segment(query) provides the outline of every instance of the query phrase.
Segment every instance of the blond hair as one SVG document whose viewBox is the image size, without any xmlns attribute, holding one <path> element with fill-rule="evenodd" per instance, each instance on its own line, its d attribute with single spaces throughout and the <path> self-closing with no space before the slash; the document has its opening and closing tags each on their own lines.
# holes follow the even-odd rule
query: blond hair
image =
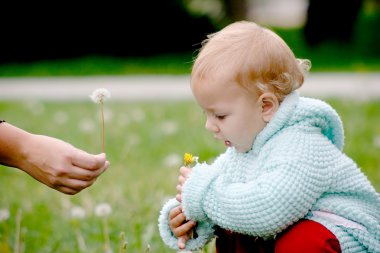
<svg viewBox="0 0 380 253">
<path fill-rule="evenodd" d="M 238 21 L 227 26 L 219 32 L 209 35 L 207 39 L 203 41 L 200 51 L 193 65 L 191 77 L 191 85 L 205 78 L 223 76 L 227 75 L 240 85 L 250 90 L 254 89 L 260 94 L 267 92 L 272 92 L 281 101 L 288 94 L 302 86 L 304 79 L 304 75 L 310 68 L 310 61 L 304 60 L 296 59 L 293 53 L 286 43 L 276 34 L 270 30 L 248 21 Z"/>
</svg>

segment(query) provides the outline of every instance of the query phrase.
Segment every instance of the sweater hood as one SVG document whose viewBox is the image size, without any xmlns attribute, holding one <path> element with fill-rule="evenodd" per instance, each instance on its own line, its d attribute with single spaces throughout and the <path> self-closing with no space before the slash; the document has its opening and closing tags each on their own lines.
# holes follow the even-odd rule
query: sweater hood
<svg viewBox="0 0 380 253">
<path fill-rule="evenodd" d="M 340 118 L 336 111 L 328 104 L 320 100 L 311 98 L 301 97 L 299 96 L 298 92 L 293 92 L 287 96 L 281 104 L 278 110 L 272 119 L 263 130 L 255 139 L 252 149 L 253 152 L 258 152 L 265 143 L 279 131 L 284 128 L 293 126 L 303 129 L 319 128 L 322 134 L 324 134 L 339 150 L 343 150 L 344 140 L 344 135 L 343 126 Z"/>
</svg>

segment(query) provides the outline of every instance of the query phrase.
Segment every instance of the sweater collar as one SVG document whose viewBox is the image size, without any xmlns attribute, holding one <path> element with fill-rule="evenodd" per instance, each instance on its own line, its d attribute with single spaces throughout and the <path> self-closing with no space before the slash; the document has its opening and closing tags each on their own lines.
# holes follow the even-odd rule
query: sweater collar
<svg viewBox="0 0 380 253">
<path fill-rule="evenodd" d="M 252 153 L 257 154 L 265 143 L 286 124 L 294 113 L 296 107 L 299 101 L 299 94 L 296 90 L 286 97 L 280 105 L 278 110 L 274 116 L 271 120 L 266 126 L 256 137 L 253 143 L 252 149 L 248 153 L 254 152 Z"/>
</svg>

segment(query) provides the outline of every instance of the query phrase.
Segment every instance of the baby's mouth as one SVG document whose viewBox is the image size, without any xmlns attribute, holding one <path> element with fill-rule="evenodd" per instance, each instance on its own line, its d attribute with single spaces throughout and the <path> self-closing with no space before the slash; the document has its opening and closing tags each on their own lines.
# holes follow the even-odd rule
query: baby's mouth
<svg viewBox="0 0 380 253">
<path fill-rule="evenodd" d="M 225 141 L 225 145 L 228 147 L 231 147 L 232 145 L 233 144 L 229 141 Z"/>
</svg>

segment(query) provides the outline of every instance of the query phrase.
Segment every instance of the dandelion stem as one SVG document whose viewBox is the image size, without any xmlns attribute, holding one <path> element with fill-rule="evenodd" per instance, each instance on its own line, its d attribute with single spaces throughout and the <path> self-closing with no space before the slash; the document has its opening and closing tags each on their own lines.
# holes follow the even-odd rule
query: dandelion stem
<svg viewBox="0 0 380 253">
<path fill-rule="evenodd" d="M 103 220 L 103 226 L 104 242 L 104 252 L 106 253 L 108 253 L 112 252 L 110 245 L 109 233 L 108 228 L 108 221 L 106 217 L 104 217 Z"/>
<path fill-rule="evenodd" d="M 20 253 L 21 251 L 21 226 L 22 212 L 20 209 L 17 213 L 16 218 L 16 229 L 15 242 L 14 253 Z"/>
<path fill-rule="evenodd" d="M 120 253 L 124 253 L 126 252 L 127 244 L 127 243 L 124 232 L 121 232 L 119 238 L 120 236 L 119 252 Z"/>
<path fill-rule="evenodd" d="M 83 236 L 82 235 L 81 231 L 79 227 L 79 226 L 75 228 L 76 237 L 78 245 L 80 252 L 87 252 L 87 247 Z"/>
<path fill-rule="evenodd" d="M 102 151 L 104 154 L 104 142 L 105 136 L 104 138 L 105 132 L 104 116 L 103 106 L 103 102 L 100 103 L 101 112 L 102 128 Z"/>
<path fill-rule="evenodd" d="M 151 249 L 150 245 L 148 244 L 146 249 L 145 252 L 145 253 L 149 253 Z"/>
</svg>

